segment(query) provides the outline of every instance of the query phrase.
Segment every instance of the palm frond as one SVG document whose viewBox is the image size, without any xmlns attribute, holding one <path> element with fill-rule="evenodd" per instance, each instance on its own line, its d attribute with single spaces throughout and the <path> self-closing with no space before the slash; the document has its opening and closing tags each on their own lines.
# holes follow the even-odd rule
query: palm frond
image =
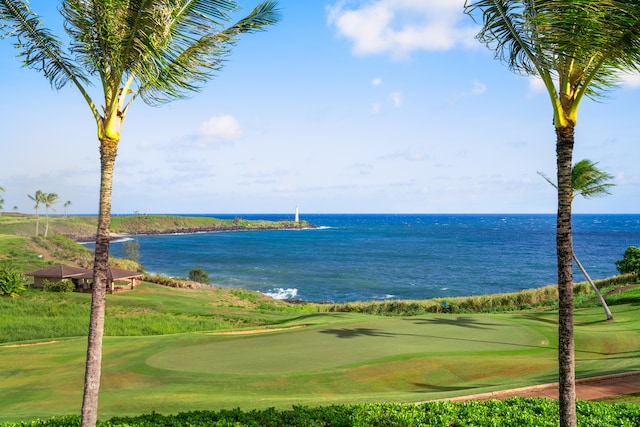
<svg viewBox="0 0 640 427">
<path fill-rule="evenodd" d="M 579 194 L 586 198 L 599 197 L 611 194 L 609 189 L 616 185 L 610 182 L 614 177 L 608 173 L 597 168 L 597 164 L 588 159 L 583 159 L 575 164 L 572 169 L 572 184 L 575 194 Z"/>
<path fill-rule="evenodd" d="M 541 74 L 545 69 L 558 81 L 559 91 L 572 97 L 586 95 L 596 99 L 606 94 L 617 82 L 618 70 L 637 70 L 640 63 L 640 1 L 630 0 L 467 0 L 464 11 L 477 21 L 481 19 L 484 26 L 477 38 L 495 52 L 496 56 L 515 72 L 530 75 Z"/>
<path fill-rule="evenodd" d="M 140 95 L 146 103 L 153 104 L 165 103 L 178 98 L 183 98 L 191 92 L 197 91 L 223 67 L 226 59 L 241 33 L 250 33 L 262 30 L 265 26 L 275 24 L 279 19 L 276 1 L 266 1 L 260 4 L 246 17 L 225 29 L 224 23 L 219 21 L 220 17 L 228 18 L 227 14 L 204 14 L 201 5 L 202 1 L 184 1 L 192 7 L 181 9 L 185 16 L 176 14 L 168 29 L 167 43 L 158 51 L 159 55 L 153 69 L 141 70 L 140 75 L 145 77 L 140 80 L 141 84 Z"/>
<path fill-rule="evenodd" d="M 22 61 L 24 66 L 40 71 L 50 81 L 51 85 L 57 89 L 64 87 L 69 81 L 74 80 L 78 83 L 89 83 L 82 69 L 76 66 L 64 52 L 61 41 L 57 38 L 47 29 L 43 27 L 38 15 L 33 12 L 25 1 L 13 0 L 0 0 L 0 38 L 7 38 L 11 37 L 15 39 L 14 45 L 20 52 L 18 56 Z"/>
</svg>

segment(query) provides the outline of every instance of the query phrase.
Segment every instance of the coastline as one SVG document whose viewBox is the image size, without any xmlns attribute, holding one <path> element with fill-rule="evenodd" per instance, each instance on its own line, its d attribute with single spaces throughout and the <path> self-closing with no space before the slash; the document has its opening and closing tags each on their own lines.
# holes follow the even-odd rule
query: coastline
<svg viewBox="0 0 640 427">
<path fill-rule="evenodd" d="M 256 226 L 233 225 L 227 226 L 222 226 L 218 225 L 214 226 L 189 227 L 166 229 L 146 230 L 142 232 L 125 233 L 110 231 L 110 241 L 113 241 L 134 236 L 167 235 L 180 235 L 206 233 L 238 232 L 247 231 L 274 231 L 291 230 L 314 229 L 318 228 L 317 225 L 307 222 L 293 223 L 295 222 L 279 222 L 277 225 L 271 226 L 260 225 Z M 79 243 L 87 244 L 95 241 L 95 234 L 90 236 L 82 235 L 67 235 L 65 236 Z"/>
</svg>

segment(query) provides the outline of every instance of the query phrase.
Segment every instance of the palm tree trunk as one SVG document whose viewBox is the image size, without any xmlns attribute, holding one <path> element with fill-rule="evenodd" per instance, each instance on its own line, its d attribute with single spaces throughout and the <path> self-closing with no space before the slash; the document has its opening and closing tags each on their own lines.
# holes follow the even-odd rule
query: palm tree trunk
<svg viewBox="0 0 640 427">
<path fill-rule="evenodd" d="M 572 157 L 574 141 L 574 125 L 556 128 L 557 142 L 556 150 L 557 154 L 557 168 L 558 202 L 556 237 L 558 272 L 559 314 L 558 329 L 559 394 L 560 420 L 560 427 L 577 427 L 576 416 L 575 363 L 574 349 L 573 298 L 573 269 L 572 225 L 571 221 L 573 188 L 572 187 Z"/>
<path fill-rule="evenodd" d="M 606 302 L 595 284 L 577 257 L 574 251 L 573 258 L 574 260 L 587 280 L 597 297 L 605 312 L 607 322 L 614 319 L 614 318 Z"/>
<path fill-rule="evenodd" d="M 46 215 L 46 224 L 45 228 L 44 237 L 45 238 L 47 237 L 49 224 L 48 215 L 48 206 L 45 211 Z"/>
<path fill-rule="evenodd" d="M 82 427 L 92 427 L 96 425 L 98 412 L 98 396 L 100 384 L 102 352 L 106 298 L 108 261 L 109 255 L 110 221 L 113 173 L 117 151 L 117 141 L 107 140 L 101 140 L 100 148 L 101 160 L 101 179 L 98 224 L 95 249 L 94 274 L 86 364 L 84 391 L 82 409 Z"/>
<path fill-rule="evenodd" d="M 39 220 L 38 209 L 37 206 L 35 211 L 36 213 L 36 238 L 39 234 Z"/>
</svg>

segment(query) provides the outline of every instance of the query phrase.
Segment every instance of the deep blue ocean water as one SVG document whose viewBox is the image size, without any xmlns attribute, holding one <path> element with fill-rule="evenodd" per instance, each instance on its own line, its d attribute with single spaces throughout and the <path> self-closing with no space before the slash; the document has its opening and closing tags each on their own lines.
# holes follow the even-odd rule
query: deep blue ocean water
<svg viewBox="0 0 640 427">
<path fill-rule="evenodd" d="M 206 270 L 213 284 L 254 290 L 280 298 L 337 302 L 394 299 L 422 299 L 507 292 L 538 287 L 557 282 L 555 246 L 555 215 L 410 215 L 358 214 L 301 216 L 320 228 L 300 230 L 228 232 L 174 235 L 138 236 L 142 264 L 150 272 L 185 278 L 193 267 Z M 617 275 L 614 261 L 621 259 L 627 246 L 640 246 L 640 215 L 573 215 L 574 251 L 594 280 Z M 292 219 L 292 215 L 210 215 L 215 217 L 277 220 Z M 111 254 L 121 257 L 122 243 L 111 243 Z M 576 267 L 574 281 L 586 280 Z"/>
</svg>

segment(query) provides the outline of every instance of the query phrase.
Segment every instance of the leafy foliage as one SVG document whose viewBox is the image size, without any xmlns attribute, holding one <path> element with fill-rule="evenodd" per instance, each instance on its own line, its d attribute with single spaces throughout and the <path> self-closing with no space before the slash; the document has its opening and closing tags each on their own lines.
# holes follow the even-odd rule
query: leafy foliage
<svg viewBox="0 0 640 427">
<path fill-rule="evenodd" d="M 138 263 L 140 258 L 140 245 L 137 239 L 133 240 L 129 240 L 123 243 L 123 255 L 125 259 Z"/>
<path fill-rule="evenodd" d="M 0 265 L 0 296 L 16 297 L 22 292 L 26 290 L 27 279 L 23 274 L 14 268 L 7 264 L 3 265 Z"/>
<path fill-rule="evenodd" d="M 615 262 L 617 270 L 621 273 L 635 273 L 637 277 L 640 277 L 640 247 L 629 246 L 625 251 L 623 255 L 623 259 Z"/>
<path fill-rule="evenodd" d="M 210 283 L 210 279 L 208 273 L 204 270 L 200 268 L 194 268 L 188 273 L 189 280 L 196 282 L 205 284 L 209 284 Z"/>
<path fill-rule="evenodd" d="M 68 292 L 73 292 L 75 288 L 75 284 L 71 280 L 67 279 L 62 280 L 57 282 L 54 281 L 44 280 L 43 285 L 43 290 L 47 292 L 59 292 L 63 293 Z"/>
<path fill-rule="evenodd" d="M 100 427 L 156 426 L 198 426 L 202 425 L 224 427 L 359 427 L 379 426 L 406 427 L 477 426 L 510 427 L 514 426 L 529 427 L 557 426 L 558 402 L 550 399 L 532 398 L 514 398 L 501 401 L 497 400 L 458 402 L 441 401 L 424 403 L 419 405 L 386 403 L 375 404 L 335 405 L 324 407 L 295 406 L 289 410 L 268 409 L 244 411 L 237 409 L 214 411 L 196 411 L 167 415 L 153 413 L 130 417 L 115 417 L 96 424 Z M 578 425 L 597 427 L 624 426 L 636 426 L 640 421 L 640 408 L 636 405 L 578 401 L 577 410 Z M 80 426 L 80 416 L 70 415 L 60 418 L 14 423 L 1 423 L 0 427 L 35 427 Z"/>
</svg>

